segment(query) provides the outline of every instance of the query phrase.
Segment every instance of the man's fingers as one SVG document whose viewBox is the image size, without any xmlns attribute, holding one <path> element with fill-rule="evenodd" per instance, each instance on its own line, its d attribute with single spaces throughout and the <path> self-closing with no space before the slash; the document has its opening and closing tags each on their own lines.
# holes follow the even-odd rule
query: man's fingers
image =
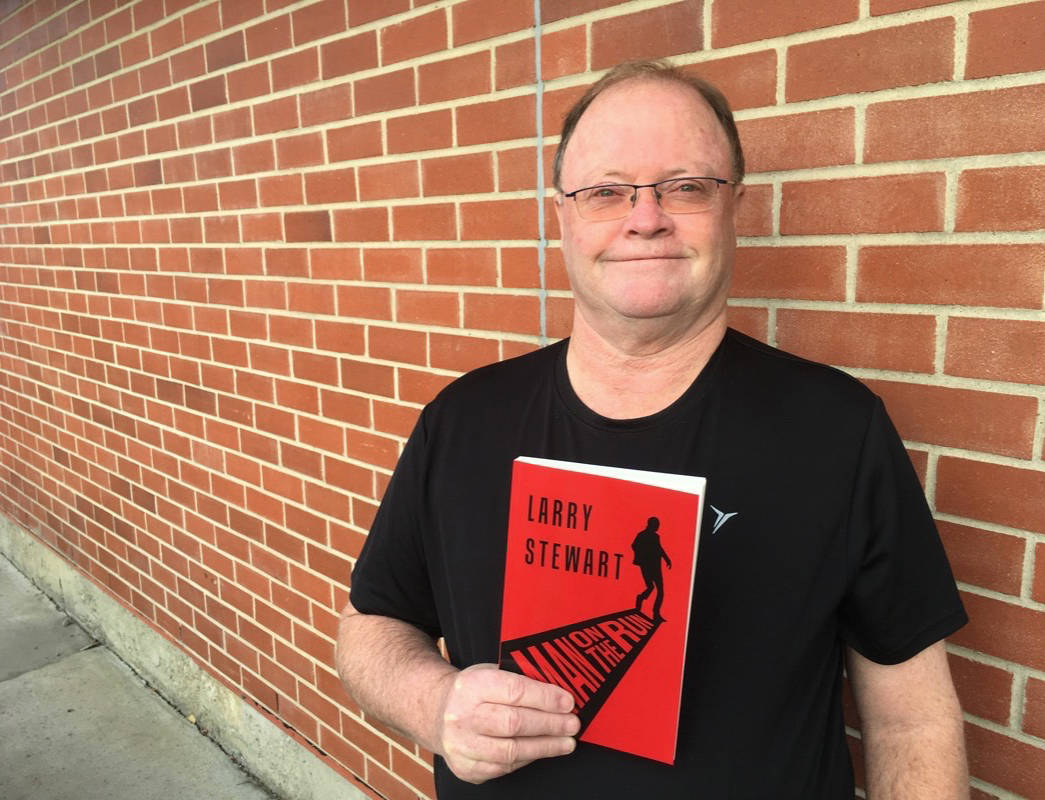
<svg viewBox="0 0 1045 800">
<path fill-rule="evenodd" d="M 549 712 L 525 707 L 488 703 L 478 705 L 473 713 L 474 728 L 477 733 L 498 737 L 572 736 L 578 732 L 580 725 L 579 719 L 574 714 Z"/>
<path fill-rule="evenodd" d="M 448 749 L 446 756 L 448 764 L 458 777 L 471 782 L 480 782 L 509 773 L 538 759 L 570 754 L 576 748 L 576 741 L 571 737 L 561 737 L 547 736 L 509 739 L 481 736 L 459 743 Z"/>
<path fill-rule="evenodd" d="M 511 706 L 520 706 L 550 712 L 569 713 L 575 704 L 572 695 L 564 689 L 514 673 L 490 668 L 480 665 L 480 669 L 470 668 L 459 674 L 457 678 L 459 690 L 472 690 L 481 701 Z M 467 685 L 473 681 L 475 685 Z"/>
</svg>

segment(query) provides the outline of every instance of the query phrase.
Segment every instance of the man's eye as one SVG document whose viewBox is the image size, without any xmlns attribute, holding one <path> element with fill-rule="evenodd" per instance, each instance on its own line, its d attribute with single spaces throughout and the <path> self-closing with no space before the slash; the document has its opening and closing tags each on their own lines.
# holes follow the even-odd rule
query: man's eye
<svg viewBox="0 0 1045 800">
<path fill-rule="evenodd" d="M 601 199 L 610 199 L 622 196 L 625 194 L 625 190 L 621 187 L 617 186 L 605 186 L 594 188 L 591 193 L 591 197 Z"/>
</svg>

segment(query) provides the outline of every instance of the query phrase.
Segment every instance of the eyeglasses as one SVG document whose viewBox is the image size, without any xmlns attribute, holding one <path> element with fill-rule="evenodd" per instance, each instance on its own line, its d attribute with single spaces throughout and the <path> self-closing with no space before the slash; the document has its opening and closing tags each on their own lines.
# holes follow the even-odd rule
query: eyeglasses
<svg viewBox="0 0 1045 800">
<path fill-rule="evenodd" d="M 712 208 L 716 202 L 720 185 L 736 185 L 737 181 L 711 177 L 680 177 L 642 185 L 618 183 L 600 185 L 578 189 L 563 195 L 574 200 L 579 214 L 584 219 L 590 221 L 607 221 L 625 218 L 634 206 L 639 189 L 652 187 L 656 199 L 662 209 L 669 214 L 687 214 L 703 212 Z"/>
</svg>

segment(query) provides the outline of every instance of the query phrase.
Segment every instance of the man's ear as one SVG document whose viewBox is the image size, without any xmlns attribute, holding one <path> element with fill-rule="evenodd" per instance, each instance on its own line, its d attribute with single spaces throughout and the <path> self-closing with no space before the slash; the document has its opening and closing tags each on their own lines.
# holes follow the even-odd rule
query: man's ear
<svg viewBox="0 0 1045 800">
<path fill-rule="evenodd" d="M 734 227 L 737 225 L 740 211 L 746 191 L 746 185 L 742 183 L 731 187 L 733 190 L 733 206 L 732 210 Z"/>
<path fill-rule="evenodd" d="M 561 191 L 557 191 L 554 196 L 553 203 L 557 219 L 560 234 L 560 238 L 563 230 L 563 218 L 565 203 L 565 198 Z"/>
</svg>

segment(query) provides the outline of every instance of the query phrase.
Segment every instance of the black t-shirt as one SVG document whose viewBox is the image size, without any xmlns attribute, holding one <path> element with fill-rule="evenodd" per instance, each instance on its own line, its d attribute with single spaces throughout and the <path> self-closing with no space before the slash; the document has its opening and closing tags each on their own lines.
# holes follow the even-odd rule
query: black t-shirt
<svg viewBox="0 0 1045 800">
<path fill-rule="evenodd" d="M 915 473 L 879 399 L 859 382 L 832 368 L 795 358 L 731 330 L 692 386 L 672 405 L 649 417 L 627 420 L 605 419 L 582 404 L 570 386 L 565 364 L 566 342 L 474 371 L 454 382 L 425 408 L 400 460 L 352 576 L 351 600 L 359 611 L 400 618 L 445 641 L 455 666 L 496 661 L 512 460 L 523 455 L 704 476 L 708 481 L 695 580 L 676 763 L 672 766 L 582 743 L 571 756 L 543 760 L 478 787 L 457 780 L 437 757 L 436 784 L 441 798 L 608 798 L 640 793 L 650 798 L 853 798 L 853 780 L 841 711 L 841 669 L 844 644 L 879 663 L 900 663 L 966 622 L 950 570 Z M 720 513 L 732 515 L 713 532 Z"/>
</svg>

